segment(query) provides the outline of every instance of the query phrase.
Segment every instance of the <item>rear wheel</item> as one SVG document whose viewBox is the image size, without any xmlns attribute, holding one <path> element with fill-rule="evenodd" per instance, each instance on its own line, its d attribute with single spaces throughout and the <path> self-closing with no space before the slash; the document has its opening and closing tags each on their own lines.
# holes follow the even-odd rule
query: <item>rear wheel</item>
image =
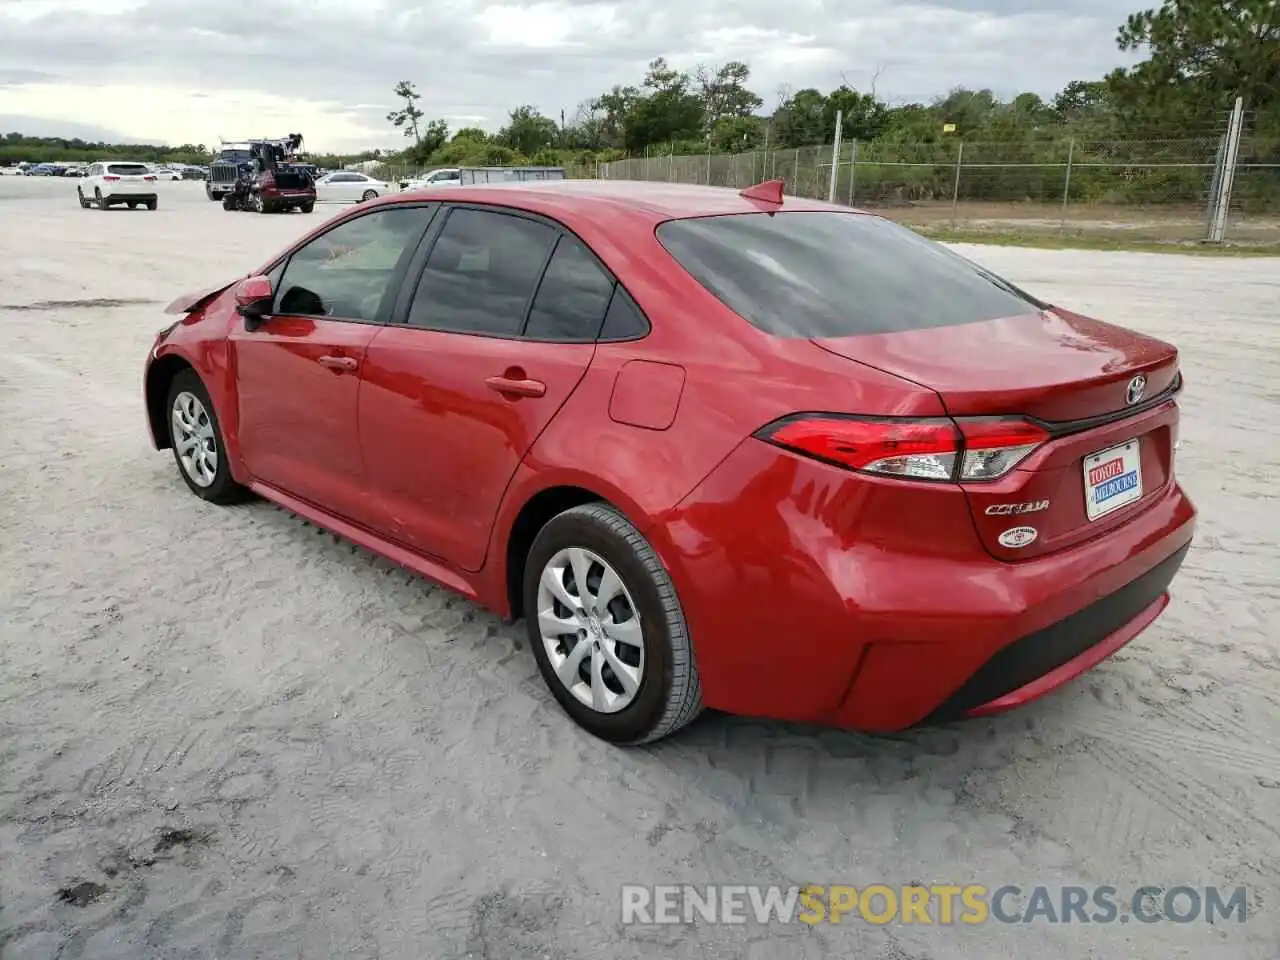
<svg viewBox="0 0 1280 960">
<path fill-rule="evenodd" d="M 128 201 L 127 204 L 128 208 L 132 210 L 137 209 L 138 202 L 134 201 Z"/>
<path fill-rule="evenodd" d="M 155 211 L 158 207 L 158 198 L 152 198 L 146 201 L 146 208 L 150 211 Z"/>
<path fill-rule="evenodd" d="M 374 199 L 378 196 L 377 192 L 373 190 L 368 190 L 363 193 L 361 200 L 363 202 L 367 202 Z"/>
<path fill-rule="evenodd" d="M 529 637 L 541 675 L 564 710 L 591 734 L 616 743 L 637 744 L 660 739 L 692 721 L 702 709 L 700 683 L 684 616 L 669 575 L 643 535 L 614 507 L 598 503 L 575 507 L 556 516 L 538 534 L 527 558 L 523 587 L 524 610 Z"/>
<path fill-rule="evenodd" d="M 315 204 L 314 201 L 310 201 L 304 203 L 299 206 L 299 210 L 303 213 L 309 213 L 313 212 Z"/>
<path fill-rule="evenodd" d="M 249 492 L 232 478 L 219 423 L 207 391 L 199 377 L 193 370 L 187 369 L 177 375 L 170 386 L 167 401 L 167 408 L 171 447 L 180 473 L 190 490 L 201 499 L 218 504 L 230 504 L 246 499 Z"/>
<path fill-rule="evenodd" d="M 224 197 L 222 201 L 223 210 L 231 211 L 236 209 L 236 204 L 234 198 L 229 195 Z"/>
<path fill-rule="evenodd" d="M 109 206 L 108 201 L 99 188 L 95 188 L 95 205 L 100 210 L 107 210 Z"/>
<path fill-rule="evenodd" d="M 89 200 L 85 198 L 81 189 L 77 186 L 77 196 L 80 207 L 84 209 L 90 208 L 91 204 Z"/>
</svg>

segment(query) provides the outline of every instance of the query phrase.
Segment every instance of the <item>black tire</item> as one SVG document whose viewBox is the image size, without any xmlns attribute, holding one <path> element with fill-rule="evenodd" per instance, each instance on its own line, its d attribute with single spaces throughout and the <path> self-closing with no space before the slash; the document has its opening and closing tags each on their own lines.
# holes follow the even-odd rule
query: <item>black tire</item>
<svg viewBox="0 0 1280 960">
<path fill-rule="evenodd" d="M 165 421 L 168 427 L 170 444 L 178 472 L 192 493 L 204 500 L 215 504 L 226 505 L 242 502 L 251 496 L 250 492 L 234 480 L 230 472 L 224 439 L 214 406 L 201 380 L 194 370 L 188 369 L 178 374 L 172 381 L 166 398 Z M 216 445 L 217 467 L 212 482 L 206 486 L 196 483 L 188 473 L 182 461 L 174 424 L 174 407 L 179 395 L 188 392 L 197 398 L 206 413 Z"/>
<path fill-rule="evenodd" d="M 146 206 L 147 210 L 151 211 L 155 211 L 158 207 L 158 199 L 151 199 L 146 202 Z"/>
<path fill-rule="evenodd" d="M 82 209 L 87 209 L 91 208 L 91 203 L 83 194 L 81 189 L 77 186 L 77 195 L 79 204 Z"/>
<path fill-rule="evenodd" d="M 367 190 L 362 195 L 361 202 L 367 202 L 377 198 L 378 195 L 376 191 L 372 190 Z"/>
<path fill-rule="evenodd" d="M 315 204 L 313 201 L 303 203 L 299 206 L 299 210 L 303 213 L 308 214 L 313 212 Z"/>
<path fill-rule="evenodd" d="M 523 605 L 528 636 L 540 672 L 558 703 L 575 722 L 597 737 L 617 744 L 640 744 L 666 737 L 696 718 L 702 709 L 700 681 L 685 619 L 672 580 L 651 546 L 631 522 L 610 504 L 592 503 L 570 509 L 551 519 L 537 535 L 526 561 L 523 586 Z M 538 592 L 542 571 L 559 551 L 574 547 L 584 548 L 613 566 L 625 585 L 642 625 L 645 665 L 634 700 L 616 713 L 599 712 L 579 701 L 557 677 L 549 659 L 538 623 Z"/>
<path fill-rule="evenodd" d="M 132 210 L 137 209 L 138 203 L 135 201 L 128 201 L 127 204 L 128 208 Z"/>
<path fill-rule="evenodd" d="M 105 210 L 109 209 L 109 204 L 106 198 L 102 194 L 100 188 L 95 188 L 95 204 L 97 209 L 105 211 Z"/>
<path fill-rule="evenodd" d="M 222 203 L 223 209 L 229 211 L 233 211 L 237 208 L 233 197 L 228 196 L 223 198 Z"/>
<path fill-rule="evenodd" d="M 206 184 L 205 190 L 207 198 L 211 201 L 216 202 L 222 199 L 212 191 L 210 187 Z"/>
</svg>

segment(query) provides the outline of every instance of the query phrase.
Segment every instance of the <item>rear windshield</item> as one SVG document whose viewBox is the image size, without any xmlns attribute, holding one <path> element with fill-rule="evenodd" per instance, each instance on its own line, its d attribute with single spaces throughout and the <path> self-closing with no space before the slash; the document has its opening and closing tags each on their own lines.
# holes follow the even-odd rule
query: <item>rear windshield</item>
<svg viewBox="0 0 1280 960">
<path fill-rule="evenodd" d="M 876 217 L 852 213 L 799 211 L 703 217 L 668 221 L 657 228 L 658 239 L 681 266 L 728 307 L 767 333 L 783 337 L 835 337 L 914 330 L 975 322 L 1022 314 L 1044 305 L 950 250 L 898 225 Z"/>
<path fill-rule="evenodd" d="M 123 176 L 144 175 L 150 172 L 148 168 L 141 164 L 116 163 L 108 165 L 108 173 Z"/>
</svg>

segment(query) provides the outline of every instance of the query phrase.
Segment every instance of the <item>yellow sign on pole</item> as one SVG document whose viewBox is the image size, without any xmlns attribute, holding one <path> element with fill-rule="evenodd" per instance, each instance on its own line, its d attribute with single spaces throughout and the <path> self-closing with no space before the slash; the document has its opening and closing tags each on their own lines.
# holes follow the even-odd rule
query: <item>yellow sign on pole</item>
<svg viewBox="0 0 1280 960">
<path fill-rule="evenodd" d="M 955 123 L 944 123 L 943 128 L 942 127 L 944 133 L 952 133 L 956 132 L 957 126 Z"/>
</svg>

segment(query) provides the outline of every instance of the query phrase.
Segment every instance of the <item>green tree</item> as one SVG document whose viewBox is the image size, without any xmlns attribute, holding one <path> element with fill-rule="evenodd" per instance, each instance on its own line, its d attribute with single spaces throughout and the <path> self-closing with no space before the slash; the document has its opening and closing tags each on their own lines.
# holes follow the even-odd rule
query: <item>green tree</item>
<svg viewBox="0 0 1280 960">
<path fill-rule="evenodd" d="M 758 117 L 752 116 L 722 117 L 711 132 L 711 148 L 720 152 L 736 153 L 757 148 L 761 145 L 763 138 L 763 121 Z"/>
<path fill-rule="evenodd" d="M 426 163 L 432 155 L 446 144 L 449 140 L 449 133 L 447 121 L 437 119 L 428 122 L 416 144 L 406 152 L 406 159 L 416 163 Z"/>
<path fill-rule="evenodd" d="M 823 111 L 824 141 L 833 138 L 837 110 L 842 112 L 842 137 L 846 140 L 852 139 L 869 140 L 879 135 L 887 124 L 888 114 L 887 107 L 870 94 L 862 94 L 842 84 L 827 96 Z"/>
<path fill-rule="evenodd" d="M 991 90 L 985 89 L 976 91 L 966 88 L 958 87 L 952 89 L 947 95 L 936 100 L 934 106 L 943 122 L 955 124 L 960 137 L 967 137 L 978 134 L 996 112 L 1000 104 Z"/>
<path fill-rule="evenodd" d="M 387 120 L 398 129 L 401 129 L 405 136 L 411 136 L 416 144 L 422 141 L 419 125 L 424 113 L 418 106 L 421 96 L 411 81 L 402 80 L 394 87 L 394 95 L 403 101 L 403 106 L 398 110 L 387 113 Z"/>
<path fill-rule="evenodd" d="M 705 111 L 705 123 L 708 129 L 714 131 L 722 121 L 751 117 L 764 101 L 745 86 L 752 72 L 746 63 L 739 61 L 730 61 L 717 68 L 698 66 L 694 76 Z"/>
<path fill-rule="evenodd" d="M 698 95 L 690 90 L 690 79 L 688 75 L 670 68 L 665 58 L 660 57 L 650 62 L 643 86 L 649 93 L 639 98 L 633 105 L 624 122 L 623 141 L 628 150 L 641 151 L 653 144 L 667 144 L 675 141 L 699 138 L 703 133 L 704 105 Z"/>
<path fill-rule="evenodd" d="M 1052 108 L 1061 122 L 1066 123 L 1099 117 L 1105 114 L 1109 106 L 1108 89 L 1105 81 L 1071 81 L 1054 97 Z"/>
<path fill-rule="evenodd" d="M 1274 119 L 1280 112 L 1280 4 L 1275 0 L 1166 0 L 1161 7 L 1132 14 L 1118 31 L 1117 42 L 1121 50 L 1148 52 L 1148 59 L 1129 69 L 1118 69 L 1107 77 L 1107 89 L 1130 119 L 1148 118 L 1161 126 L 1171 121 L 1186 124 L 1218 124 L 1237 96 L 1244 97 L 1247 109 Z"/>
<path fill-rule="evenodd" d="M 826 124 L 827 97 L 815 88 L 805 88 L 784 99 L 774 117 L 776 138 L 780 146 L 791 148 L 821 143 L 830 138 Z"/>
<path fill-rule="evenodd" d="M 545 147 L 553 146 L 558 138 L 558 128 L 554 120 L 544 116 L 534 106 L 522 105 L 511 111 L 507 125 L 498 133 L 496 139 L 501 143 L 522 154 L 530 155 Z"/>
</svg>

